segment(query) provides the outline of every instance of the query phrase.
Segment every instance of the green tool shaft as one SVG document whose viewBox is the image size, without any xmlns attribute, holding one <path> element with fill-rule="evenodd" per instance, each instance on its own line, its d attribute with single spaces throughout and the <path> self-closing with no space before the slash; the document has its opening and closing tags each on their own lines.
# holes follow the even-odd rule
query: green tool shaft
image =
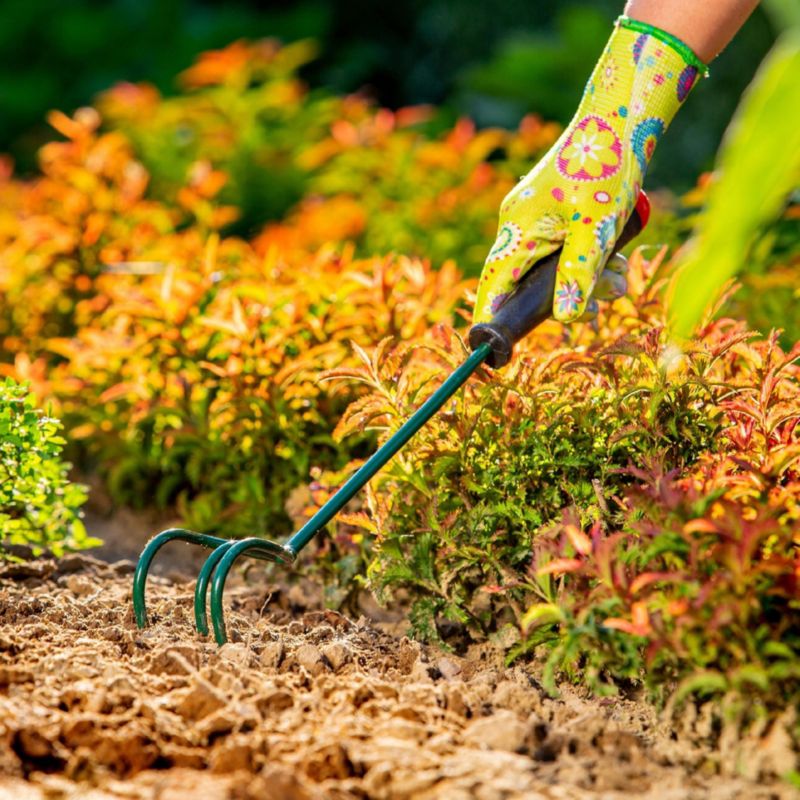
<svg viewBox="0 0 800 800">
<path fill-rule="evenodd" d="M 488 358 L 492 351 L 489 343 L 484 343 L 475 349 L 466 361 L 453 372 L 444 382 L 396 432 L 381 446 L 314 516 L 291 537 L 285 546 L 295 556 L 359 491 L 428 421 L 466 381 L 479 366 Z"/>
</svg>

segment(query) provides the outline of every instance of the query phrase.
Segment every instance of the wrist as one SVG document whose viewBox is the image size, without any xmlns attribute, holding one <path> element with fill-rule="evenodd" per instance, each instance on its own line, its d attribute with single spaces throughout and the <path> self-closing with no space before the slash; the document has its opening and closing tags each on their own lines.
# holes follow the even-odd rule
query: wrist
<svg viewBox="0 0 800 800">
<path fill-rule="evenodd" d="M 622 17 L 617 22 L 613 32 L 588 82 L 576 115 L 576 123 L 592 115 L 600 117 L 629 139 L 636 139 L 635 130 L 646 121 L 648 129 L 657 139 L 667 128 L 700 76 L 706 74 L 706 67 L 688 47 L 675 37 L 650 25 Z M 649 141 L 647 146 L 651 154 L 653 142 Z"/>
<path fill-rule="evenodd" d="M 757 6 L 760 0 L 716 0 L 712 2 L 700 2 L 691 0 L 627 0 L 624 14 L 633 20 L 650 25 L 668 36 L 676 37 L 682 44 L 689 47 L 702 63 L 708 64 L 722 51 Z"/>
<path fill-rule="evenodd" d="M 694 66 L 703 77 L 707 77 L 709 73 L 708 67 L 698 56 L 690 46 L 677 36 L 668 32 L 657 26 L 647 22 L 629 17 L 622 14 L 615 22 L 616 27 L 627 29 L 639 34 L 652 36 L 673 49 L 684 61 L 687 66 Z"/>
</svg>

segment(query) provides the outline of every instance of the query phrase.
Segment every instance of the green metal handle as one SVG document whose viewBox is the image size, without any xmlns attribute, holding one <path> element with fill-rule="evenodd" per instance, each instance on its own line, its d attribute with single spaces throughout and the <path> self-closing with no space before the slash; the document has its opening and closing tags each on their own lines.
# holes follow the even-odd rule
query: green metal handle
<svg viewBox="0 0 800 800">
<path fill-rule="evenodd" d="M 479 346 L 443 383 L 422 405 L 345 483 L 325 505 L 289 539 L 284 547 L 295 557 L 321 529 L 325 527 L 353 497 L 428 421 L 490 355 L 492 349 L 488 344 Z"/>
</svg>

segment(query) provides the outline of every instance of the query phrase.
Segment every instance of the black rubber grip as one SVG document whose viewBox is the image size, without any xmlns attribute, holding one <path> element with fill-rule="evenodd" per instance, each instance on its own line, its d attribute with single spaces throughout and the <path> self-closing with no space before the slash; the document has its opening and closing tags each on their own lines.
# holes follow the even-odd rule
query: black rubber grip
<svg viewBox="0 0 800 800">
<path fill-rule="evenodd" d="M 526 273 L 513 292 L 498 310 L 491 322 L 478 324 L 470 328 L 469 343 L 473 351 L 482 343 L 489 343 L 493 351 L 485 362 L 493 368 L 501 368 L 511 360 L 514 344 L 551 316 L 557 268 L 561 250 L 539 261 Z M 615 246 L 615 252 L 620 250 L 640 233 L 645 226 L 638 210 L 634 210 Z"/>
</svg>

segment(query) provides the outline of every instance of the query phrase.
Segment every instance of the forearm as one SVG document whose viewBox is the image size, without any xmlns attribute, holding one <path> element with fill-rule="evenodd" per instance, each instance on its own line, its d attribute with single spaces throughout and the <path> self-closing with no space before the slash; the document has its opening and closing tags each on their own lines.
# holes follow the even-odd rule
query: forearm
<svg viewBox="0 0 800 800">
<path fill-rule="evenodd" d="M 704 63 L 708 63 L 720 53 L 735 35 L 758 4 L 758 0 L 628 0 L 625 11 L 626 15 L 632 18 L 655 26 L 677 37 L 687 44 Z"/>
</svg>

